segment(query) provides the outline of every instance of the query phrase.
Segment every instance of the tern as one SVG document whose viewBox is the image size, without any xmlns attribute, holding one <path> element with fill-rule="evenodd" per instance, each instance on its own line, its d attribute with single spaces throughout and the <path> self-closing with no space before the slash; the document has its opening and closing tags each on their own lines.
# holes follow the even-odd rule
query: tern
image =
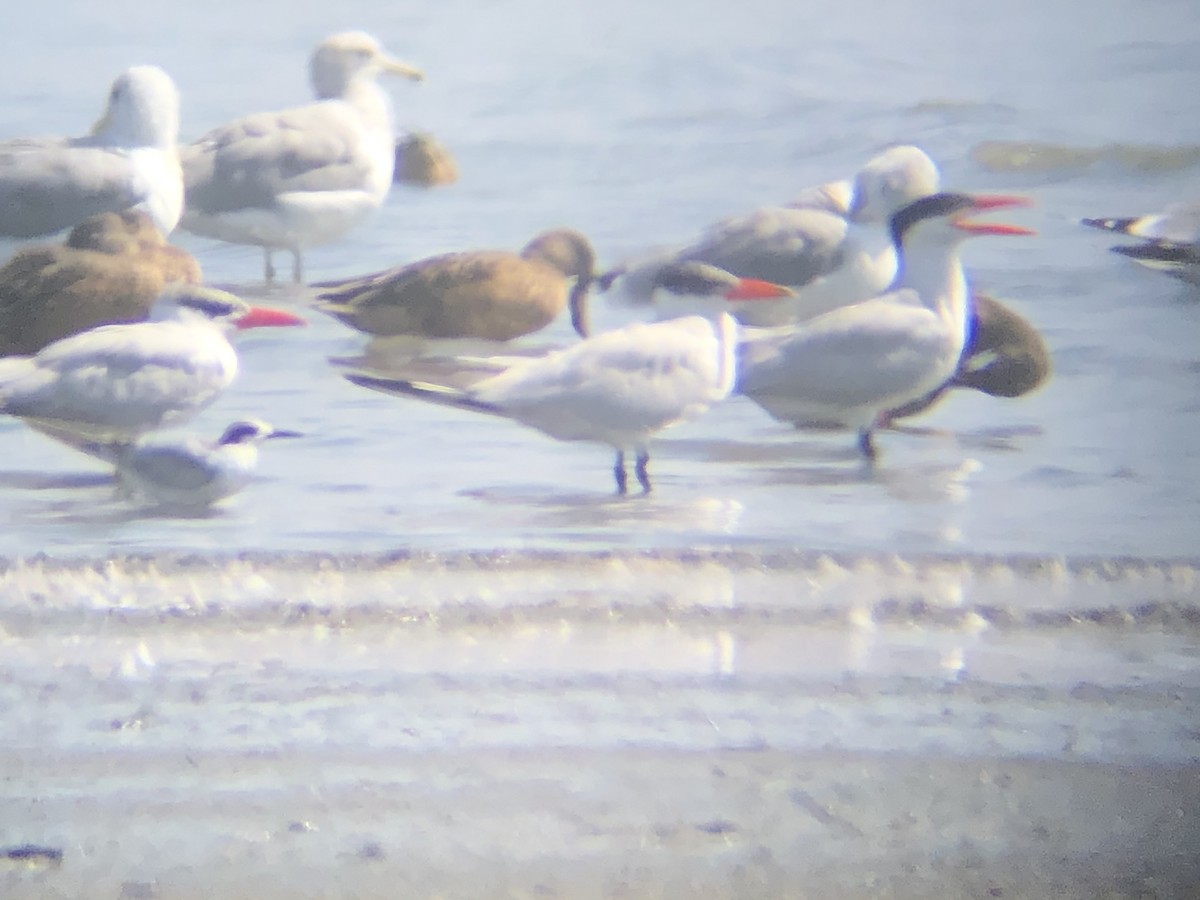
<svg viewBox="0 0 1200 900">
<path fill-rule="evenodd" d="M 197 286 L 173 286 L 155 303 L 150 321 L 102 326 L 53 342 L 35 355 L 0 359 L 0 413 L 22 418 L 33 427 L 86 452 L 106 455 L 103 448 L 127 444 L 149 431 L 185 420 L 213 402 L 233 381 L 238 369 L 238 357 L 226 334 L 228 330 L 304 324 L 300 317 L 282 310 L 252 306 L 228 292 Z"/>
<path fill-rule="evenodd" d="M 1142 265 L 1165 273 L 1194 285 L 1200 285 L 1200 201 L 1187 203 L 1173 204 L 1160 213 L 1120 218 L 1089 218 L 1081 220 L 1084 225 L 1144 239 L 1141 243 L 1111 247 L 1113 252 L 1130 257 Z"/>
<path fill-rule="evenodd" d="M 162 506 L 193 508 L 207 507 L 239 491 L 252 479 L 257 462 L 259 444 L 268 439 L 300 437 L 300 432 L 277 428 L 257 418 L 232 422 L 215 442 L 194 436 L 168 441 L 161 438 L 145 438 L 126 448 L 116 456 L 116 475 L 124 490 L 131 495 L 146 498 Z"/>
<path fill-rule="evenodd" d="M 744 324 L 779 325 L 810 318 L 835 308 L 865 300 L 885 290 L 896 275 L 896 255 L 886 225 L 892 215 L 905 205 L 938 190 L 939 173 L 933 161 L 917 147 L 898 145 L 871 159 L 851 180 L 812 188 L 790 205 L 763 208 L 713 224 L 698 239 L 685 247 L 612 269 L 597 280 L 602 291 L 618 280 L 627 297 L 645 303 L 653 293 L 656 271 L 669 262 L 698 261 L 718 266 L 737 276 L 760 279 L 790 287 L 796 294 L 788 304 L 746 305 L 733 312 Z"/>
<path fill-rule="evenodd" d="M 712 319 L 694 315 L 652 323 L 638 323 L 585 338 L 570 347 L 533 358 L 507 358 L 501 371 L 463 389 L 365 373 L 346 374 L 353 383 L 391 394 L 414 397 L 449 406 L 511 418 L 559 440 L 597 442 L 616 449 L 613 471 L 618 494 L 627 493 L 626 453 L 635 453 L 635 475 L 644 493 L 650 492 L 648 441 L 663 429 L 698 416 L 728 396 L 735 382 L 737 323 L 725 312 Z M 741 296 L 778 296 L 785 288 L 726 276 L 707 279 L 672 270 L 663 286 L 664 290 L 721 294 L 733 300 Z"/>
<path fill-rule="evenodd" d="M 264 279 L 273 281 L 272 250 L 285 248 L 293 254 L 293 281 L 303 281 L 302 250 L 338 239 L 381 205 L 392 185 L 395 153 L 389 98 L 375 80 L 385 72 L 420 81 L 424 75 L 419 69 L 388 56 L 375 38 L 362 32 L 345 32 L 328 37 L 315 49 L 310 62 L 310 78 L 318 101 L 278 112 L 265 112 L 243 117 L 211 131 L 182 150 L 187 205 L 180 227 L 197 235 L 264 248 Z"/>
<path fill-rule="evenodd" d="M 168 235 L 180 220 L 184 196 L 182 172 L 177 144 L 180 114 L 178 90 L 169 75 L 157 66 L 142 65 L 129 68 L 112 83 L 106 111 L 87 136 L 67 139 L 20 139 L 0 142 L 0 236 L 15 238 L 43 237 L 67 229 L 98 213 L 137 208 L 149 214 L 160 231 Z"/>
<path fill-rule="evenodd" d="M 866 301 L 842 307 L 797 325 L 762 329 L 746 329 L 739 350 L 739 390 L 776 418 L 803 427 L 846 427 L 858 430 L 860 451 L 871 461 L 877 457 L 872 434 L 881 417 L 936 390 L 954 376 L 966 343 L 968 289 L 957 254 L 960 242 L 971 235 L 1032 235 L 1030 230 L 1016 226 L 968 221 L 968 214 L 1029 203 L 1025 198 L 941 193 L 913 202 L 893 216 L 891 227 L 901 267 L 891 291 Z"/>
</svg>

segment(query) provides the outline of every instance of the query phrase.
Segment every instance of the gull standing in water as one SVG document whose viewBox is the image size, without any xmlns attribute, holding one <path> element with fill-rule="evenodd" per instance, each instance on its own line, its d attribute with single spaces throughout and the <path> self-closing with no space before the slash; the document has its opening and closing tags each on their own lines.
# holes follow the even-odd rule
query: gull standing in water
<svg viewBox="0 0 1200 900">
<path fill-rule="evenodd" d="M 181 216 L 184 193 L 178 146 L 180 107 L 178 90 L 169 75 L 157 66 L 141 65 L 126 70 L 113 83 L 105 112 L 88 136 L 66 139 L 19 139 L 0 142 L 0 236 L 21 239 L 46 236 L 71 227 L 96 214 L 133 209 L 145 211 L 165 235 L 175 228 Z"/>
<path fill-rule="evenodd" d="M 227 292 L 205 287 L 185 286 L 169 288 L 154 306 L 151 321 L 101 326 L 52 343 L 34 355 L 0 359 L 0 413 L 22 418 L 34 428 L 83 451 L 102 456 L 152 430 L 186 420 L 214 401 L 235 380 L 239 359 L 227 336 L 228 330 L 305 324 L 301 318 L 285 311 L 253 306 Z"/>
<path fill-rule="evenodd" d="M 319 283 L 319 308 L 358 330 L 379 337 L 408 336 L 439 339 L 472 338 L 503 342 L 542 329 L 568 307 L 575 313 L 586 309 L 586 295 L 593 277 L 595 255 L 585 235 L 570 229 L 556 229 L 537 236 L 518 253 L 485 250 L 444 254 L 358 278 Z M 580 322 L 575 322 L 577 332 L 585 328 Z M 568 281 L 574 282 L 568 295 Z"/>
<path fill-rule="evenodd" d="M 73 228 L 64 244 L 22 247 L 0 270 L 0 356 L 34 354 L 55 340 L 104 324 L 146 320 L 153 304 L 170 283 L 200 284 L 200 265 L 185 251 L 168 243 L 146 213 L 133 209 L 117 213 L 105 213 L 88 218 Z"/>
<path fill-rule="evenodd" d="M 276 428 L 261 420 L 251 419 L 231 423 L 215 443 L 192 435 L 182 440 L 145 439 L 124 449 L 116 458 L 116 474 L 123 488 L 130 494 L 148 499 L 166 507 L 205 508 L 241 490 L 252 479 L 258 458 L 258 446 L 267 439 L 299 437 L 299 432 Z"/>
<path fill-rule="evenodd" d="M 1127 256 L 1146 267 L 1164 272 L 1174 277 L 1200 286 L 1200 201 L 1170 205 L 1161 213 L 1119 218 L 1090 218 L 1081 220 L 1084 225 L 1144 239 L 1141 244 L 1112 246 L 1112 252 Z"/>
<path fill-rule="evenodd" d="M 810 189 L 791 205 L 764 208 L 711 225 L 699 239 L 684 247 L 611 270 L 599 278 L 601 290 L 618 281 L 627 298 L 646 303 L 654 289 L 656 272 L 665 264 L 692 260 L 717 266 L 741 277 L 760 279 L 790 287 L 796 293 L 791 303 L 752 305 L 734 313 L 744 324 L 777 325 L 807 319 L 838 307 L 868 299 L 886 289 L 896 275 L 896 255 L 886 226 L 892 215 L 904 205 L 938 190 L 939 174 L 935 163 L 918 147 L 896 146 L 872 158 L 852 179 Z"/>
<path fill-rule="evenodd" d="M 264 276 L 269 283 L 275 278 L 271 251 L 284 248 L 293 254 L 293 280 L 302 281 L 302 250 L 338 239 L 382 204 L 392 184 L 395 152 L 390 100 L 375 79 L 385 72 L 420 81 L 422 71 L 387 55 L 376 39 L 363 32 L 345 32 L 328 37 L 316 49 L 310 61 L 310 78 L 318 101 L 289 109 L 248 115 L 213 130 L 182 150 L 186 189 L 186 208 L 181 227 L 195 234 L 235 243 L 261 246 L 264 250 Z"/>
<path fill-rule="evenodd" d="M 1016 226 L 968 221 L 969 214 L 1028 203 L 1023 198 L 944 193 L 924 198 L 906 206 L 892 218 L 891 227 L 901 269 L 890 292 L 857 304 L 845 306 L 800 324 L 768 329 L 746 329 L 739 351 L 739 390 L 778 419 L 803 427 L 840 427 L 858 430 L 860 451 L 872 461 L 876 455 L 872 434 L 883 414 L 923 397 L 948 382 L 957 371 L 966 340 L 968 289 L 958 257 L 958 244 L 971 235 L 1025 235 L 1033 232 Z"/>
<path fill-rule="evenodd" d="M 627 493 L 626 453 L 636 453 L 635 474 L 644 492 L 650 492 L 648 441 L 660 430 L 696 417 L 730 394 L 735 378 L 735 353 L 738 325 L 726 312 L 713 319 L 695 315 L 653 323 L 638 323 L 586 338 L 572 346 L 536 358 L 508 359 L 503 370 L 464 389 L 364 373 L 346 375 L 355 384 L 385 392 L 510 418 L 562 441 L 589 441 L 607 445 L 617 450 L 613 470 L 618 494 Z M 663 289 L 721 295 L 731 300 L 744 296 L 778 296 L 786 288 L 738 279 L 669 278 Z M 575 321 L 586 321 L 582 312 L 576 312 Z"/>
</svg>

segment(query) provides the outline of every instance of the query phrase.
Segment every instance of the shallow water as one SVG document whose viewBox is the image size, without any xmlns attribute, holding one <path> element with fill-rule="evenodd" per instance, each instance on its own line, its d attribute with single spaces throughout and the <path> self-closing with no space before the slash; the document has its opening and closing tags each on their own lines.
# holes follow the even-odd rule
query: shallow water
<svg viewBox="0 0 1200 900">
<path fill-rule="evenodd" d="M 1200 447 L 1196 413 L 1198 295 L 1106 252 L 1110 239 L 1077 227 L 1077 217 L 1157 208 L 1196 185 L 1200 117 L 1192 115 L 1198 26 L 1179 3 L 1100 3 L 1083 30 L 1073 16 L 1029 3 L 1000 12 L 984 4 L 925 3 L 905 13 L 872 11 L 867 30 L 861 3 L 832 10 L 780 4 L 703 4 L 683 29 L 667 6 L 652 14 L 630 4 L 568 5 L 554 11 L 513 2 L 463 5 L 440 14 L 373 10 L 368 23 L 397 53 L 427 68 L 426 84 L 392 86 L 400 125 L 435 132 L 457 156 L 463 179 L 451 188 L 395 190 L 382 213 L 343 242 L 311 253 L 309 277 L 337 277 L 466 246 L 519 246 L 536 230 L 573 224 L 594 238 L 602 263 L 692 234 L 700 224 L 847 173 L 887 141 L 916 141 L 942 163 L 947 185 L 1025 191 L 1039 204 L 1021 219 L 1041 231 L 1037 239 L 977 241 L 964 252 L 978 285 L 1010 301 L 1042 330 L 1054 351 L 1055 376 L 1038 395 L 1014 401 L 958 395 L 915 424 L 934 434 L 884 434 L 879 471 L 863 472 L 844 436 L 795 435 L 742 400 L 667 434 L 654 450 L 655 496 L 619 502 L 610 498 L 607 450 L 563 445 L 517 427 L 373 394 L 344 383 L 325 359 L 361 351 L 361 337 L 315 312 L 308 330 L 243 341 L 244 374 L 234 389 L 190 427 L 214 433 L 235 416 L 253 413 L 310 435 L 304 442 L 266 448 L 261 483 L 208 520 L 181 521 L 133 513 L 91 478 L 92 464 L 6 421 L 0 425 L 8 462 L 0 479 L 0 506 L 15 524 L 0 540 L 0 552 L 137 550 L 178 547 L 349 550 L 397 547 L 791 545 L 831 549 L 1177 555 L 1195 551 L 1200 492 L 1188 461 Z M 160 61 L 183 89 L 185 138 L 244 110 L 302 101 L 307 47 L 350 15 L 257 6 L 268 32 L 202 8 L 174 13 L 182 40 L 124 16 L 135 3 L 96 11 L 81 2 L 66 15 L 33 5 L 15 13 L 18 33 L 55 35 L 54 51 L 73 60 L 69 72 L 47 65 L 41 42 L 24 42 L 8 56 L 0 110 L 12 134 L 78 130 L 94 116 L 110 74 L 133 61 Z M 176 239 L 199 255 L 209 280 L 260 291 L 259 253 L 180 235 Z M 1036 167 L 997 163 L 996 141 L 1058 148 Z M 308 293 L 283 288 L 272 299 L 304 305 Z M 527 24 L 499 43 L 492 36 L 514 19 Z M 627 319 L 629 311 L 600 309 L 601 323 Z M 567 341 L 566 324 L 557 322 L 545 339 Z"/>
<path fill-rule="evenodd" d="M 880 434 L 881 465 L 865 471 L 848 436 L 795 434 L 738 399 L 655 444 L 650 497 L 613 498 L 607 449 L 560 444 L 510 424 L 374 394 L 346 383 L 327 360 L 362 353 L 364 339 L 314 311 L 308 329 L 245 338 L 239 383 L 188 428 L 216 435 L 230 419 L 255 414 L 307 437 L 264 448 L 260 479 L 212 515 L 181 519 L 131 507 L 116 497 L 102 469 L 12 422 L 1 422 L 0 643 L 1 756 L 23 776 L 4 783 L 28 827 L 0 816 L 0 841 L 40 840 L 68 848 L 63 896 L 93 876 L 107 821 L 129 815 L 150 847 L 161 829 L 193 830 L 188 860 L 240 859 L 229 846 L 256 848 L 231 883 L 282 848 L 314 783 L 387 781 L 392 753 L 440 768 L 415 802 L 460 803 L 473 789 L 453 752 L 501 753 L 499 785 L 510 749 L 605 749 L 587 788 L 601 797 L 631 785 L 616 749 L 695 753 L 770 751 L 1055 760 L 1074 766 L 1194 764 L 1200 692 L 1196 556 L 1200 541 L 1198 293 L 1106 251 L 1113 239 L 1078 227 L 1079 217 L 1145 212 L 1200 191 L 1200 19 L 1186 0 L 1107 0 L 1087 6 L 936 0 L 892 7 L 875 3 L 447 3 L 435 8 L 364 3 L 153 6 L 125 2 L 22 5 L 6 15 L 15 40 L 1 62 L 0 120 L 7 135 L 78 132 L 96 118 L 111 76 L 132 62 L 162 63 L 183 89 L 185 139 L 239 113 L 306 100 L 305 57 L 322 35 L 354 23 L 427 71 L 425 84 L 393 86 L 400 127 L 432 131 L 458 159 L 461 182 L 429 191 L 397 189 L 371 223 L 306 260 L 311 279 L 339 277 L 464 247 L 519 247 L 536 231 L 565 223 L 589 234 L 603 263 L 691 236 L 700 225 L 849 173 L 886 142 L 918 142 L 941 163 L 948 187 L 1028 192 L 1038 205 L 1017 216 L 1038 238 L 972 242 L 964 255 L 976 284 L 1011 303 L 1041 329 L 1054 353 L 1054 378 L 1038 394 L 1015 401 L 956 395 L 904 432 Z M 260 254 L 178 234 L 214 282 L 262 296 Z M 316 824 L 403 845 L 407 819 L 395 811 L 375 832 L 351 811 Z M 182 759 L 214 762 L 240 793 L 216 803 Z M 155 805 L 140 759 L 171 797 L 212 818 L 187 825 Z M 1065 826 L 1070 852 L 1106 852 L 1081 812 Z M 120 856 L 112 893 L 153 878 Z M 481 858 L 512 839 L 500 823 L 473 846 Z M 270 300 L 305 307 L 310 292 L 282 286 Z M 600 325 L 632 315 L 597 299 Z M 568 342 L 569 326 L 560 321 L 537 341 Z M 272 837 L 247 838 L 266 808 Z M 934 830 L 968 829 L 971 809 Z M 8 879 L 36 895 L 53 883 Z M 1025 851 L 1000 841 L 996 859 Z"/>
</svg>

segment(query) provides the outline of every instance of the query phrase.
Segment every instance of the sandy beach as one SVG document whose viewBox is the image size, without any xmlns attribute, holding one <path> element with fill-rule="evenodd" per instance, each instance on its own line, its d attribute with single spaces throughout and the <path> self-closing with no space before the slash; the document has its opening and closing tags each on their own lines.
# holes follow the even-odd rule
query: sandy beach
<svg viewBox="0 0 1200 900">
<path fill-rule="evenodd" d="M 57 866 L 9 863 L 0 874 L 0 886 L 7 898 L 127 897 L 132 898 L 741 898 L 1195 898 L 1200 880 L 1200 767 L 1073 764 L 1012 759 L 949 759 L 754 750 L 702 753 L 551 750 L 414 755 L 383 753 L 298 753 L 281 750 L 247 756 L 153 756 L 114 754 L 86 759 L 4 758 L 5 781 L 45 785 L 48 793 L 3 828 L 7 838 L 53 830 L 63 837 L 63 861 Z M 98 786 L 137 781 L 136 793 L 54 796 L 54 789 L 90 781 Z"/>
<path fill-rule="evenodd" d="M 0 898 L 30 898 L 652 898 L 1184 898 L 1200 896 L 1200 717 L 1194 562 L 941 559 L 744 553 L 598 554 L 175 557 L 9 563 L 0 580 L 0 622 L 6 667 L 0 685 Z"/>
</svg>

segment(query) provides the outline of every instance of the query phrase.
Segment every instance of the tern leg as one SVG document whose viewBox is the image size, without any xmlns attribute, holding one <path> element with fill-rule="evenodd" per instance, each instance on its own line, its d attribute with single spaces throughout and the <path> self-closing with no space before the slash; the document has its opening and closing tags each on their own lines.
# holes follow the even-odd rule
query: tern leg
<svg viewBox="0 0 1200 900">
<path fill-rule="evenodd" d="M 877 459 L 877 451 L 873 439 L 873 433 L 871 429 L 861 429 L 858 434 L 858 448 L 863 455 L 869 462 L 874 463 Z"/>
<path fill-rule="evenodd" d="M 268 247 L 263 247 L 264 261 L 264 277 L 267 284 L 271 284 L 274 280 L 276 272 L 272 260 L 272 250 Z"/>
<path fill-rule="evenodd" d="M 649 454 L 647 450 L 643 448 L 638 451 L 636 459 L 635 473 L 644 493 L 650 493 L 651 489 L 651 485 L 647 470 L 647 466 L 649 459 Z"/>
<path fill-rule="evenodd" d="M 299 248 L 292 249 L 293 261 L 293 282 L 299 284 L 303 282 L 303 269 L 301 253 Z"/>
<path fill-rule="evenodd" d="M 623 451 L 618 451 L 616 457 L 613 469 L 613 473 L 616 481 L 618 495 L 625 495 L 627 492 L 627 476 L 625 466 L 625 456 Z"/>
</svg>

